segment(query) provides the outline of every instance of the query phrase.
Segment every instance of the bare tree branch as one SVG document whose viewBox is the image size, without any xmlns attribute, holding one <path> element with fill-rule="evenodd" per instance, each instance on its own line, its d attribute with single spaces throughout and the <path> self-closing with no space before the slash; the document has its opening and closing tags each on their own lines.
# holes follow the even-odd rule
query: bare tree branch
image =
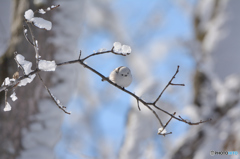
<svg viewBox="0 0 240 159">
<path fill-rule="evenodd" d="M 27 29 L 27 28 L 24 24 L 23 27 L 24 28 L 23 31 L 25 39 L 33 46 L 34 46 L 33 42 L 28 38 Z"/>
<path fill-rule="evenodd" d="M 33 34 L 31 27 L 30 28 L 29 23 L 27 20 L 26 23 L 29 29 L 31 37 L 32 37 L 32 41 L 35 52 L 36 64 L 36 69 L 38 69 L 38 64 L 40 56 L 39 55 L 38 41 L 36 40 Z"/>
<path fill-rule="evenodd" d="M 111 50 L 107 51 L 98 52 L 91 54 L 88 56 L 82 59 L 82 61 L 84 61 L 89 58 L 93 56 L 104 54 L 108 53 L 112 53 L 116 55 L 126 56 L 130 54 L 128 54 L 118 53 L 114 51 L 114 46 Z"/>
<path fill-rule="evenodd" d="M 157 135 L 163 135 L 164 136 L 170 134 L 172 134 L 172 132 L 166 133 L 162 133 L 172 119 L 173 117 L 171 116 L 167 123 L 163 126 L 161 131 L 157 133 L 159 134 Z M 173 116 L 177 113 L 175 111 L 173 114 Z"/>
<path fill-rule="evenodd" d="M 44 14 L 49 11 L 51 11 L 61 6 L 59 5 L 55 5 L 57 6 L 52 5 L 54 6 L 49 7 L 46 9 L 40 9 L 35 11 L 34 13 L 37 13 Z"/>
<path fill-rule="evenodd" d="M 137 103 L 139 111 L 141 111 L 139 104 L 139 100 L 137 100 Z"/>
<path fill-rule="evenodd" d="M 176 71 L 173 77 L 172 78 L 165 87 L 158 97 L 153 103 L 155 105 L 159 99 L 160 99 L 162 95 L 169 85 L 173 85 L 182 86 L 186 86 L 183 84 L 173 84 L 172 81 L 175 77 L 179 71 L 179 66 L 178 66 Z"/>
<path fill-rule="evenodd" d="M 5 107 L 7 104 L 7 94 L 8 90 L 6 88 L 5 93 Z"/>
<path fill-rule="evenodd" d="M 39 73 L 37 73 L 38 76 L 40 80 L 44 86 L 45 88 L 48 92 L 50 96 L 55 103 L 59 108 L 60 109 L 65 113 L 70 115 L 71 113 L 66 110 L 66 107 L 61 105 L 59 100 L 56 99 L 56 97 L 54 97 L 50 90 L 48 88 L 45 84 Z"/>
</svg>

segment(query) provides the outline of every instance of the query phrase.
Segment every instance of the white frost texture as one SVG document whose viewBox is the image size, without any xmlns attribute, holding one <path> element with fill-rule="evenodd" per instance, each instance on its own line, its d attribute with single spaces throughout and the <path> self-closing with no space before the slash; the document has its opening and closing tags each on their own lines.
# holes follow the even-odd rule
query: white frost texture
<svg viewBox="0 0 240 159">
<path fill-rule="evenodd" d="M 56 61 L 51 61 L 41 60 L 40 59 L 39 64 L 38 66 L 40 70 L 47 71 L 55 71 L 55 70 L 57 66 L 55 62 Z"/>
<path fill-rule="evenodd" d="M 7 102 L 3 110 L 6 111 L 10 111 L 11 109 L 11 107 L 9 103 Z"/>
<path fill-rule="evenodd" d="M 30 9 L 26 11 L 24 15 L 25 19 L 28 20 L 28 21 L 34 23 L 32 24 L 39 28 L 49 30 L 51 30 L 52 26 L 52 23 L 51 22 L 39 17 L 34 17 L 34 12 Z M 44 13 L 42 12 L 41 12 L 42 14 Z"/>
<path fill-rule="evenodd" d="M 5 77 L 4 83 L 3 81 L 2 86 L 5 85 L 9 85 L 10 84 L 10 80 L 8 76 L 6 79 Z"/>
<path fill-rule="evenodd" d="M 127 45 L 123 45 L 122 48 L 122 53 L 124 54 L 131 53 L 131 47 Z"/>
<path fill-rule="evenodd" d="M 26 61 L 24 56 L 21 55 L 21 54 L 17 54 L 19 55 L 16 55 L 16 59 L 23 68 L 26 74 L 28 74 L 34 70 L 31 69 L 32 65 L 32 62 Z M 29 78 L 24 78 L 26 79 L 21 80 L 18 86 L 24 86 L 28 83 L 31 83 L 35 77 L 36 75 L 34 74 L 32 75 L 30 75 Z"/>
<path fill-rule="evenodd" d="M 37 17 L 33 17 L 35 18 L 32 18 L 32 21 L 35 26 L 42 29 L 51 30 L 52 26 L 52 23 L 51 22 L 46 20 L 42 18 Z"/>
<path fill-rule="evenodd" d="M 113 44 L 114 48 L 113 51 L 117 53 L 121 53 L 126 55 L 131 53 L 131 47 L 127 45 L 121 45 L 121 43 L 120 42 L 116 42 Z"/>
<path fill-rule="evenodd" d="M 9 77 L 6 77 L 4 81 L 1 86 L 8 86 L 12 83 L 10 82 L 14 82 L 16 80 L 12 78 L 13 79 L 9 79 Z"/>
<path fill-rule="evenodd" d="M 18 99 L 15 92 L 10 96 L 12 100 L 12 101 L 16 101 Z"/>
</svg>

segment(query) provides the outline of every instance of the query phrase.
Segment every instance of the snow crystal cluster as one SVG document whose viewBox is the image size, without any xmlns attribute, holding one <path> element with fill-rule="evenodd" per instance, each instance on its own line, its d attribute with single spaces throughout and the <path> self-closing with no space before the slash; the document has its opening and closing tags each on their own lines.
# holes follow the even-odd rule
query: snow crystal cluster
<svg viewBox="0 0 240 159">
<path fill-rule="evenodd" d="M 32 24 L 39 28 L 49 30 L 51 30 L 52 26 L 52 23 L 51 22 L 39 17 L 34 17 L 34 12 L 30 9 L 26 11 L 24 15 L 25 19 L 29 22 L 30 22 L 34 23 Z M 39 13 L 43 14 L 46 12 L 43 10 L 39 10 Z"/>
<path fill-rule="evenodd" d="M 123 45 L 119 42 L 115 42 L 113 45 L 114 47 L 113 51 L 117 53 L 121 53 L 127 55 L 131 53 L 131 47 L 127 45 Z"/>
<path fill-rule="evenodd" d="M 40 60 L 38 66 L 40 70 L 45 71 L 55 71 L 55 70 L 57 66 L 55 62 L 56 61 L 52 61 Z"/>
<path fill-rule="evenodd" d="M 25 60 L 25 57 L 20 54 L 17 54 L 16 57 L 16 59 L 18 62 L 23 68 L 26 75 L 33 71 L 31 68 L 32 66 L 32 62 L 28 61 Z M 31 83 L 35 77 L 36 75 L 34 74 L 32 75 L 29 76 L 29 77 L 22 80 L 20 82 L 18 85 L 19 86 L 24 86 L 28 83 Z"/>
</svg>

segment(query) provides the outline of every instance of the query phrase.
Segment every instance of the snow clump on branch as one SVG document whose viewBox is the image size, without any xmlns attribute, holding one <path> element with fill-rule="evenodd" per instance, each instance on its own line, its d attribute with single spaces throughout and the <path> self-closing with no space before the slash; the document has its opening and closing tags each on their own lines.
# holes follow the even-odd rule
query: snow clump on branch
<svg viewBox="0 0 240 159">
<path fill-rule="evenodd" d="M 25 57 L 20 54 L 17 54 L 16 57 L 16 59 L 18 62 L 23 68 L 26 75 L 27 75 L 34 70 L 31 69 L 32 65 L 32 62 L 28 61 L 25 60 Z M 32 75 L 30 75 L 29 78 L 26 78 L 20 81 L 21 82 L 17 85 L 20 86 L 24 86 L 28 83 L 31 83 L 35 77 L 36 75 L 34 74 Z"/>
<path fill-rule="evenodd" d="M 24 15 L 25 19 L 29 22 L 30 22 L 35 26 L 41 29 L 51 30 L 52 26 L 52 23 L 51 22 L 39 17 L 34 17 L 34 12 L 30 9 L 26 11 Z M 44 12 L 40 11 L 41 14 L 44 14 Z"/>
<path fill-rule="evenodd" d="M 125 55 L 127 55 L 131 53 L 131 47 L 127 45 L 123 45 L 119 42 L 115 42 L 113 45 L 114 49 L 113 47 L 113 51 L 117 53 L 121 53 Z"/>
<path fill-rule="evenodd" d="M 41 60 L 40 59 L 39 64 L 38 66 L 40 70 L 47 71 L 55 71 L 55 70 L 57 66 L 55 62 L 56 61 L 51 61 Z"/>
<path fill-rule="evenodd" d="M 3 110 L 6 111 L 10 111 L 11 109 L 11 107 L 9 103 L 7 102 Z"/>
</svg>

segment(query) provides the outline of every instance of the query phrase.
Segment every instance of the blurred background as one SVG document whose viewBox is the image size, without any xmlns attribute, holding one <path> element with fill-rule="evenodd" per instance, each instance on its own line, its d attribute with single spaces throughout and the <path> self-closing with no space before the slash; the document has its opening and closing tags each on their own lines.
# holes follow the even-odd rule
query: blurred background
<svg viewBox="0 0 240 159">
<path fill-rule="evenodd" d="M 141 112 L 137 107 L 137 101 L 129 95 L 114 87 L 106 82 L 102 82 L 100 77 L 79 65 L 75 64 L 57 67 L 56 72 L 41 72 L 43 79 L 54 95 L 71 111 L 71 115 L 65 114 L 53 102 L 39 79 L 24 87 L 15 89 L 19 100 L 13 102 L 8 100 L 12 107 L 11 112 L 4 112 L 4 92 L 0 92 L 0 158 L 17 159 L 150 159 L 164 158 L 166 159 L 239 158 L 239 155 L 210 155 L 211 151 L 224 152 L 236 151 L 240 154 L 240 105 L 239 101 L 240 81 L 240 66 L 239 62 L 240 56 L 240 22 L 239 13 L 240 1 L 236 0 L 144 0 L 140 1 L 132 0 L 21 0 L 1 0 L 0 5 L 0 80 L 1 84 L 6 77 L 11 77 L 18 69 L 14 59 L 14 50 L 25 56 L 28 61 L 32 61 L 34 70 L 35 51 L 23 36 L 24 12 L 29 9 L 35 10 L 59 4 L 60 7 L 43 15 L 35 14 L 53 22 L 52 31 L 47 31 L 34 28 L 34 34 L 39 43 L 41 59 L 54 60 L 58 63 L 77 59 L 81 49 L 83 58 L 101 49 L 111 50 L 114 42 L 119 42 L 131 46 L 132 51 L 130 55 L 125 57 L 108 54 L 92 57 L 86 60 L 87 64 L 107 76 L 114 69 L 120 66 L 126 66 L 130 68 L 133 75 L 133 82 L 127 89 L 149 102 L 154 101 L 175 73 L 178 65 L 181 69 L 172 83 L 184 83 L 185 87 L 171 86 L 166 90 L 157 105 L 170 113 L 175 112 L 188 120 L 195 122 L 212 118 L 211 122 L 193 126 L 174 120 L 169 124 L 166 130 L 173 133 L 164 137 L 157 135 L 159 124 L 153 113 L 140 104 Z M 156 110 L 161 120 L 165 123 L 169 120 L 169 116 Z"/>
</svg>

